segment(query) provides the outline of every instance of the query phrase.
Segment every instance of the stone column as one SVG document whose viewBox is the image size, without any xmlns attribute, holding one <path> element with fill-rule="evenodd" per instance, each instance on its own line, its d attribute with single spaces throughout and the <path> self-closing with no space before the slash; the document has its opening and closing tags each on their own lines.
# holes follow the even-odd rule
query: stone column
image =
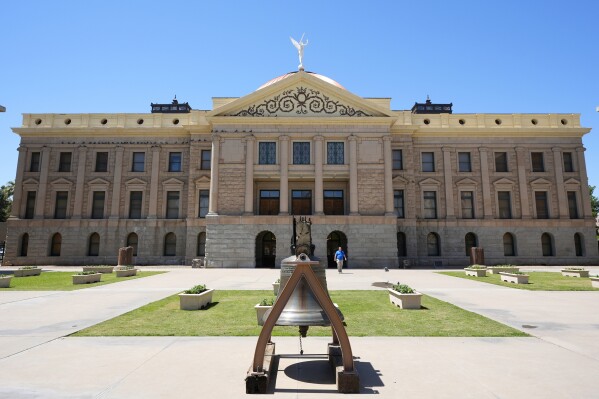
<svg viewBox="0 0 599 399">
<path fill-rule="evenodd" d="M 114 171 L 113 188 L 113 192 L 111 206 L 110 219 L 118 219 L 120 215 L 119 210 L 120 206 L 121 192 L 121 186 L 122 176 L 123 162 L 124 148 L 121 146 L 116 146 L 116 155 Z"/>
<path fill-rule="evenodd" d="M 569 213 L 567 200 L 565 188 L 563 184 L 563 168 L 561 148 L 557 147 L 553 147 L 552 149 L 554 157 L 554 165 L 557 195 L 558 199 L 559 219 L 569 219 Z"/>
<path fill-rule="evenodd" d="M 492 207 L 491 194 L 489 174 L 488 157 L 488 149 L 483 147 L 479 148 L 480 155 L 481 169 L 481 174 L 483 197 L 483 214 L 485 219 L 492 219 L 494 214 Z"/>
<path fill-rule="evenodd" d="M 245 194 L 245 215 L 253 215 L 254 211 L 254 153 L 255 137 L 252 135 L 250 135 L 245 138 L 246 144 L 246 165 Z"/>
<path fill-rule="evenodd" d="M 157 218 L 158 189 L 159 181 L 160 155 L 161 146 L 155 145 L 151 147 L 152 159 L 151 179 L 150 186 L 149 210 L 147 219 L 153 219 Z"/>
<path fill-rule="evenodd" d="M 78 157 L 77 178 L 75 190 L 73 217 L 75 219 L 80 219 L 82 214 L 83 196 L 84 183 L 86 167 L 86 158 L 87 150 L 86 146 L 82 145 L 78 147 Z"/>
<path fill-rule="evenodd" d="M 10 218 L 20 218 L 21 203 L 21 199 L 23 192 L 23 176 L 26 168 L 27 148 L 23 146 L 19 146 L 17 150 L 19 153 L 18 157 L 17 172 L 15 180 L 14 190 L 13 197 L 13 204 L 11 210 Z"/>
<path fill-rule="evenodd" d="M 288 177 L 289 141 L 289 136 L 279 136 L 280 158 L 280 215 L 288 215 L 289 211 L 288 209 L 289 200 Z"/>
<path fill-rule="evenodd" d="M 527 152 L 526 148 L 522 147 L 516 147 L 517 160 L 518 170 L 518 178 L 520 195 L 521 211 L 521 219 L 531 219 L 530 210 L 528 192 L 528 188 L 526 172 L 527 162 L 526 156 Z"/>
<path fill-rule="evenodd" d="M 586 165 L 584 156 L 585 148 L 583 147 L 579 147 L 575 150 L 577 151 L 579 172 L 580 174 L 581 190 L 582 204 L 583 214 L 585 219 L 592 218 L 592 211 L 591 206 L 590 195 L 588 187 L 588 178 L 586 169 Z"/>
<path fill-rule="evenodd" d="M 349 205 L 350 211 L 350 215 L 359 215 L 358 200 L 358 184 L 357 161 L 357 137 L 353 135 L 348 137 L 349 143 L 349 154 L 350 158 L 349 161 L 350 177 L 349 181 L 350 201 Z"/>
<path fill-rule="evenodd" d="M 315 215 L 324 215 L 323 208 L 323 144 L 324 138 L 320 135 L 314 137 L 314 144 L 315 152 L 314 150 L 315 176 Z"/>
<path fill-rule="evenodd" d="M 443 153 L 444 171 L 445 196 L 446 198 L 446 219 L 455 219 L 455 209 L 454 204 L 452 174 L 451 157 L 452 149 L 448 147 L 443 147 L 442 149 Z M 488 175 L 488 169 L 487 171 L 487 177 Z"/>
<path fill-rule="evenodd" d="M 50 148 L 43 146 L 41 153 L 42 160 L 41 161 L 41 170 L 38 193 L 37 192 L 35 207 L 35 219 L 44 219 L 44 210 L 46 203 L 46 197 L 48 174 L 49 170 L 50 156 Z"/>
<path fill-rule="evenodd" d="M 218 198 L 219 176 L 219 169 L 220 147 L 220 136 L 215 134 L 212 137 L 211 162 L 211 175 L 210 182 L 209 205 L 209 210 L 207 216 L 218 216 Z"/>
<path fill-rule="evenodd" d="M 389 135 L 383 137 L 383 142 L 384 172 L 385 216 L 395 216 L 394 209 L 393 182 L 392 175 L 392 150 L 391 145 L 392 137 Z"/>
</svg>

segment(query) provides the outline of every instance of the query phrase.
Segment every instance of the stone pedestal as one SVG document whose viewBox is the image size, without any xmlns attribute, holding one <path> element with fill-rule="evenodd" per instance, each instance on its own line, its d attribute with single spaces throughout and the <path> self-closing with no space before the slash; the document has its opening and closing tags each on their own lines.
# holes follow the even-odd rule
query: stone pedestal
<svg viewBox="0 0 599 399">
<path fill-rule="evenodd" d="M 132 265 L 133 261 L 133 247 L 128 246 L 130 247 L 125 247 L 119 248 L 118 261 L 118 266 L 127 266 Z"/>
<path fill-rule="evenodd" d="M 484 253 L 484 248 L 480 247 L 472 247 L 470 253 L 470 264 L 473 265 L 483 265 L 485 264 Z"/>
</svg>

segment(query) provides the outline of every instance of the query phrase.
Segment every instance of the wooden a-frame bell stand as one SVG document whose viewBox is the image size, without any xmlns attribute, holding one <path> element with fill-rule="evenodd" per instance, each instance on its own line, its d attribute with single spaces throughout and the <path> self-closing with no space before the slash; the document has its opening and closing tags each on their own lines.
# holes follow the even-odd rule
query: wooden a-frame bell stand
<svg viewBox="0 0 599 399">
<path fill-rule="evenodd" d="M 285 286 L 278 296 L 269 315 L 265 321 L 257 342 L 252 365 L 246 376 L 246 393 L 250 394 L 257 393 L 266 393 L 271 373 L 272 359 L 275 353 L 275 343 L 271 341 L 272 330 L 299 282 L 304 279 L 331 322 L 333 342 L 328 345 L 329 362 L 335 367 L 337 386 L 339 393 L 359 393 L 359 376 L 354 364 L 350 342 L 342 321 L 326 291 L 319 281 L 310 265 L 319 265 L 318 261 L 311 261 L 307 255 L 302 253 L 297 258 L 296 267 Z M 336 365 L 341 354 L 341 365 Z"/>
</svg>

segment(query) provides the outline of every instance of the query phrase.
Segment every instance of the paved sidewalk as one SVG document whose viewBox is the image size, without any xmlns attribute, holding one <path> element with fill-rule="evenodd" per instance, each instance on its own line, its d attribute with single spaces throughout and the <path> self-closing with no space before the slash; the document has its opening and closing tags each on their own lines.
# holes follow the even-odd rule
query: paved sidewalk
<svg viewBox="0 0 599 399">
<path fill-rule="evenodd" d="M 62 337 L 202 282 L 215 289 L 270 289 L 270 283 L 278 277 L 278 269 L 211 269 L 165 268 L 170 273 L 98 287 L 68 292 L 28 292 L 24 291 L 0 292 L 0 398 L 172 398 L 190 396 L 234 398 L 245 396 L 243 379 L 252 359 L 257 337 L 104 337 L 96 338 Z M 331 271 L 327 275 L 329 289 L 375 289 L 373 282 L 404 282 L 428 294 L 533 334 L 531 338 L 411 338 L 373 337 L 351 338 L 364 393 L 378 394 L 382 397 L 459 398 L 597 398 L 594 381 L 599 373 L 599 292 L 537 292 L 512 289 L 440 275 L 430 270 L 350 270 L 340 274 Z M 276 397 L 313 398 L 337 392 L 321 354 L 325 352 L 328 339 L 310 336 L 303 341 L 307 355 L 299 359 L 298 339 L 276 336 L 277 354 L 287 354 L 279 359 L 277 378 L 271 388 Z M 503 383 L 503 376 L 513 377 L 507 385 Z"/>
</svg>

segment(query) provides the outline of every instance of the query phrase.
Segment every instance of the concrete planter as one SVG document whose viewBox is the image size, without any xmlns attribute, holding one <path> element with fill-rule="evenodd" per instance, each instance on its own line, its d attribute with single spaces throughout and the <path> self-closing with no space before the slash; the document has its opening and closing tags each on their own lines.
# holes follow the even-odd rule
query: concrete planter
<svg viewBox="0 0 599 399">
<path fill-rule="evenodd" d="M 599 277 L 590 277 L 592 287 L 595 288 L 599 288 Z"/>
<path fill-rule="evenodd" d="M 137 274 L 138 269 L 130 269 L 118 270 L 119 269 L 115 270 L 116 276 L 118 278 L 123 277 L 127 277 L 136 276 Z"/>
<path fill-rule="evenodd" d="M 481 277 L 486 277 L 486 274 L 487 270 L 485 269 L 477 269 L 465 268 L 464 270 L 466 275 L 468 276 Z"/>
<path fill-rule="evenodd" d="M 268 310 L 272 308 L 272 306 L 262 306 L 258 304 L 254 307 L 256 311 L 257 321 L 258 325 L 262 326 L 264 324 L 263 317 Z"/>
<path fill-rule="evenodd" d="M 0 279 L 0 288 L 9 288 L 12 277 L 3 277 L 1 278 Z"/>
<path fill-rule="evenodd" d="M 83 272 L 91 272 L 102 273 L 106 274 L 113 273 L 114 267 L 115 266 L 83 266 Z"/>
<path fill-rule="evenodd" d="M 15 270 L 14 273 L 14 277 L 20 277 L 37 276 L 41 274 L 42 270 L 41 268 L 36 268 L 32 269 L 23 269 Z"/>
<path fill-rule="evenodd" d="M 403 294 L 396 291 L 392 289 L 388 289 L 390 301 L 393 304 L 403 309 L 421 309 L 421 302 L 422 294 L 417 292 L 410 294 Z"/>
<path fill-rule="evenodd" d="M 212 301 L 212 296 L 215 289 L 210 289 L 199 294 L 185 294 L 183 293 L 179 294 L 180 302 L 180 310 L 197 310 L 201 309 L 205 307 Z"/>
<path fill-rule="evenodd" d="M 498 273 L 503 272 L 510 273 L 519 272 L 519 267 L 492 267 L 487 266 L 487 270 L 489 274 L 500 274 Z"/>
<path fill-rule="evenodd" d="M 275 296 L 277 296 L 280 288 L 280 283 L 273 282 L 272 284 L 273 288 L 273 292 Z"/>
<path fill-rule="evenodd" d="M 78 284 L 87 284 L 99 282 L 101 281 L 101 273 L 94 273 L 96 274 L 80 275 L 72 275 L 73 284 L 77 285 Z"/>
<path fill-rule="evenodd" d="M 529 276 L 530 275 L 522 274 L 517 274 L 502 272 L 500 272 L 501 280 L 505 282 L 508 282 L 518 284 L 528 284 Z"/>
<path fill-rule="evenodd" d="M 562 269 L 561 272 L 563 276 L 572 277 L 577 277 L 582 278 L 580 277 L 588 278 L 589 276 L 589 271 L 587 270 L 574 270 Z"/>
</svg>

